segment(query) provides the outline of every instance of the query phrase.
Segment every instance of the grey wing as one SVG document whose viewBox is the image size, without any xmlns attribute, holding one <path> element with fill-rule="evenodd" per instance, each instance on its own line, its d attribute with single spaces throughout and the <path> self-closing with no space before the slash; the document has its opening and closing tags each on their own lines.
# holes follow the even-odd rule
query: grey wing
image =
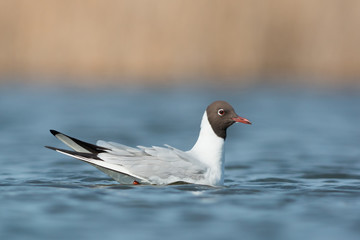
<svg viewBox="0 0 360 240">
<path fill-rule="evenodd" d="M 167 145 L 164 147 L 147 147 L 139 146 L 136 148 L 129 147 L 124 145 L 112 142 L 98 141 L 97 145 L 108 149 L 110 149 L 102 153 L 98 154 L 99 158 L 106 162 L 122 166 L 138 176 L 145 178 L 156 184 L 167 184 L 178 181 L 193 182 L 203 179 L 207 168 L 204 164 L 191 156 L 187 153 Z"/>
</svg>

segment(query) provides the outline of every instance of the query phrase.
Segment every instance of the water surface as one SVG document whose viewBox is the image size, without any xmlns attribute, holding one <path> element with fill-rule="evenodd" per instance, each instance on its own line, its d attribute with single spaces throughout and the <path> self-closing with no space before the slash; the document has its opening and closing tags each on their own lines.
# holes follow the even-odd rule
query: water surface
<svg viewBox="0 0 360 240">
<path fill-rule="evenodd" d="M 236 89 L 179 87 L 159 89 L 127 88 L 82 89 L 78 88 L 26 88 L 10 86 L 0 86 L 0 144 L 1 148 L 0 191 L 0 239 L 166 239 L 355 239 L 360 239 L 360 92 L 355 89 L 257 88 Z M 185 150 L 190 149 L 196 140 L 203 111 L 210 102 L 220 99 L 228 100 L 240 115 L 254 122 L 252 126 L 237 124 L 229 129 L 226 145 L 226 177 L 225 186 L 219 188 L 191 185 L 151 186 L 121 186 L 93 167 L 82 162 L 46 149 L 44 145 L 63 147 L 47 130 L 54 129 L 93 143 L 100 139 L 114 141 L 132 146 L 141 145 L 146 146 L 168 144 Z"/>
</svg>

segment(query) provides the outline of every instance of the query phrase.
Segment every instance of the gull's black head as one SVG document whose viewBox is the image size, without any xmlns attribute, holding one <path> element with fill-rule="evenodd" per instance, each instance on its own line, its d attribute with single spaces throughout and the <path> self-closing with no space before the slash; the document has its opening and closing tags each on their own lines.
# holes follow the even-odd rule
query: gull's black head
<svg viewBox="0 0 360 240">
<path fill-rule="evenodd" d="M 224 139 L 226 138 L 226 131 L 228 127 L 237 122 L 239 122 L 247 124 L 251 124 L 252 123 L 248 120 L 237 115 L 232 106 L 228 103 L 224 101 L 215 101 L 207 107 L 206 111 L 208 118 L 208 120 L 212 128 L 216 135 Z"/>
</svg>

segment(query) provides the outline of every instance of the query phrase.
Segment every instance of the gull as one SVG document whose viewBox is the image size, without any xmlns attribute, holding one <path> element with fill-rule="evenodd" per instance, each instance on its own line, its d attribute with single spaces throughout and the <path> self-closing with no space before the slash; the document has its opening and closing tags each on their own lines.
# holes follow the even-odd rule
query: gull
<svg viewBox="0 0 360 240">
<path fill-rule="evenodd" d="M 231 105 L 224 101 L 215 101 L 208 106 L 203 115 L 200 127 L 200 132 L 197 140 L 194 146 L 188 151 L 183 151 L 165 144 L 164 147 L 153 146 L 151 147 L 137 146 L 136 148 L 117 143 L 100 140 L 94 145 L 69 136 L 54 130 L 49 130 L 53 135 L 73 150 L 69 150 L 47 146 L 48 148 L 91 164 L 121 184 L 140 184 L 163 185 L 178 183 L 187 183 L 214 186 L 222 186 L 224 183 L 224 145 L 228 128 L 235 123 L 251 124 L 251 122 L 245 118 L 238 116 Z"/>
</svg>

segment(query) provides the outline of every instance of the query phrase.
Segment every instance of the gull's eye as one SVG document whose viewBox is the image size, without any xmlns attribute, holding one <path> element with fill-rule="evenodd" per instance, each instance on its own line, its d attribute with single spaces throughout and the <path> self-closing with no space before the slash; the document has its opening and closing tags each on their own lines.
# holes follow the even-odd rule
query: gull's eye
<svg viewBox="0 0 360 240">
<path fill-rule="evenodd" d="M 222 116 L 226 113 L 225 112 L 223 109 L 219 109 L 218 111 L 218 115 L 221 116 Z"/>
</svg>

